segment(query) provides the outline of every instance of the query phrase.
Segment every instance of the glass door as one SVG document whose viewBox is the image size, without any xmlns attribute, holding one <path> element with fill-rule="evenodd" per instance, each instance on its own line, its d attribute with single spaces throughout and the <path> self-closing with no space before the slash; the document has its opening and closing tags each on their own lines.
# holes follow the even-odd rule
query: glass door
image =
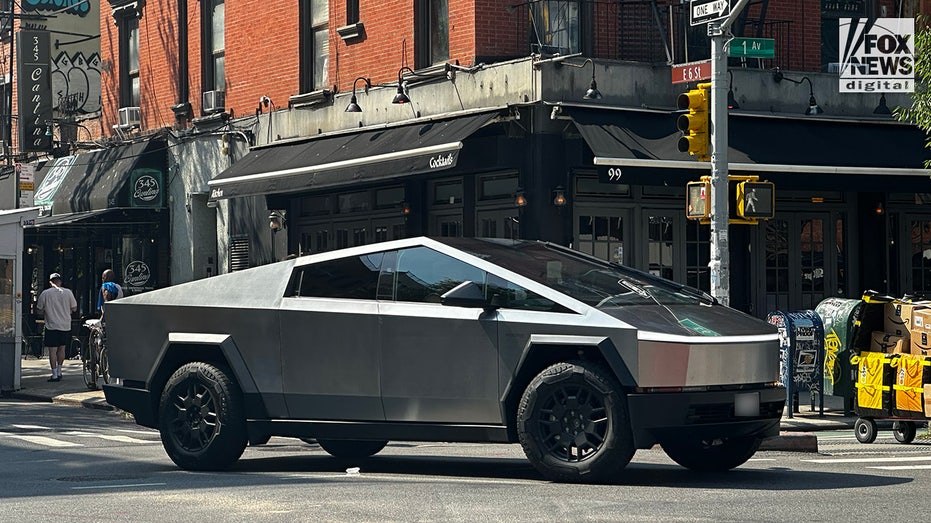
<svg viewBox="0 0 931 523">
<path fill-rule="evenodd" d="M 576 210 L 573 235 L 575 242 L 575 248 L 580 251 L 607 261 L 622 264 L 633 264 L 629 247 L 625 243 L 630 237 L 630 224 L 629 211 L 625 209 L 593 208 L 587 208 L 579 206 Z"/>
<path fill-rule="evenodd" d="M 487 238 L 503 238 L 516 239 L 520 238 L 519 228 L 520 218 L 518 208 L 505 208 L 507 209 L 487 210 L 478 210 L 476 217 L 476 236 Z"/>
</svg>

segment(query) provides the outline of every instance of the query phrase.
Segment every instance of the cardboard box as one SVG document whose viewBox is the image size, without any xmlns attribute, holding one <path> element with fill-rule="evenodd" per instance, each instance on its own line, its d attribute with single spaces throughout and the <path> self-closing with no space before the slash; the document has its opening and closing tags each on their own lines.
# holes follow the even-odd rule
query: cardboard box
<svg viewBox="0 0 931 523">
<path fill-rule="evenodd" d="M 912 309 L 911 322 L 909 326 L 909 332 L 931 332 L 931 308 L 923 308 L 919 309 Z"/>
<path fill-rule="evenodd" d="M 927 331 L 919 331 L 913 330 L 910 342 L 910 353 L 914 355 L 925 356 L 931 356 L 931 332 Z"/>
<path fill-rule="evenodd" d="M 927 384 L 923 386 L 924 408 L 925 417 L 931 417 L 931 385 Z"/>
<path fill-rule="evenodd" d="M 873 331 L 871 337 L 870 351 L 874 352 L 893 353 L 898 346 L 898 353 L 908 352 L 908 350 L 903 347 L 907 346 L 903 337 L 880 331 Z"/>
<path fill-rule="evenodd" d="M 904 302 L 894 301 L 884 305 L 884 332 L 906 337 L 912 327 L 912 318 L 915 311 L 925 309 L 931 310 L 931 302 L 923 301 L 910 303 Z"/>
</svg>

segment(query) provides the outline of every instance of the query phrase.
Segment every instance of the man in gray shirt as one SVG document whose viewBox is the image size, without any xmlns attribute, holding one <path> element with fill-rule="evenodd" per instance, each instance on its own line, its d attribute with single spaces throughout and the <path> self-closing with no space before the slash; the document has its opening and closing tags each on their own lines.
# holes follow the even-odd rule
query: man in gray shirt
<svg viewBox="0 0 931 523">
<path fill-rule="evenodd" d="M 49 275 L 50 287 L 39 295 L 36 306 L 39 313 L 44 314 L 45 321 L 44 344 L 49 349 L 49 358 L 52 374 L 48 382 L 56 382 L 61 380 L 62 363 L 65 358 L 65 346 L 70 342 L 71 324 L 71 314 L 77 310 L 77 302 L 71 290 L 63 287 L 60 274 L 56 272 Z"/>
</svg>

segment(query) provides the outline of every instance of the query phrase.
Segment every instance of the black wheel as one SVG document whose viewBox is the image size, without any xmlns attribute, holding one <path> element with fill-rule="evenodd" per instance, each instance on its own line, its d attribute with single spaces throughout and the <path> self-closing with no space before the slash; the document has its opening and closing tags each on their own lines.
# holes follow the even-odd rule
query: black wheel
<svg viewBox="0 0 931 523">
<path fill-rule="evenodd" d="M 762 439 L 755 437 L 722 438 L 707 440 L 663 442 L 662 448 L 671 459 L 680 465 L 691 470 L 706 471 L 726 471 L 742 465 L 752 457 L 760 446 Z"/>
<path fill-rule="evenodd" d="M 356 440 L 333 440 L 319 439 L 315 441 L 325 451 L 334 457 L 346 459 L 358 459 L 372 456 L 384 449 L 388 442 L 379 440 L 378 441 Z"/>
<path fill-rule="evenodd" d="M 182 366 L 170 377 L 161 396 L 159 411 L 159 426 L 162 443 L 169 456 L 179 467 L 190 470 L 218 470 L 227 468 L 237 461 L 244 451 L 247 441 L 245 418 L 241 391 L 228 370 L 204 362 L 192 362 Z"/>
<path fill-rule="evenodd" d="M 914 441 L 917 433 L 917 429 L 915 423 L 908 421 L 898 421 L 893 423 L 893 433 L 896 440 L 901 443 L 908 444 Z"/>
<path fill-rule="evenodd" d="M 93 347 L 88 346 L 87 348 L 81 350 L 83 374 L 84 381 L 88 389 L 93 390 L 97 390 L 97 378 L 96 351 L 93 350 Z"/>
<path fill-rule="evenodd" d="M 555 481 L 596 483 L 605 481 L 613 477 L 628 464 L 635 451 L 629 425 L 626 398 L 619 383 L 609 371 L 596 363 L 579 361 L 558 363 L 543 370 L 529 384 L 523 394 L 517 412 L 517 432 L 524 451 L 532 465 L 548 479 Z"/>
<path fill-rule="evenodd" d="M 877 427 L 875 422 L 873 419 L 865 418 L 858 418 L 854 426 L 855 438 L 861 443 L 867 444 L 875 441 L 877 434 Z"/>
<path fill-rule="evenodd" d="M 110 378 L 108 362 L 108 353 L 106 349 L 102 348 L 99 354 L 98 369 L 98 375 L 102 380 L 104 384 L 110 384 Z"/>
</svg>

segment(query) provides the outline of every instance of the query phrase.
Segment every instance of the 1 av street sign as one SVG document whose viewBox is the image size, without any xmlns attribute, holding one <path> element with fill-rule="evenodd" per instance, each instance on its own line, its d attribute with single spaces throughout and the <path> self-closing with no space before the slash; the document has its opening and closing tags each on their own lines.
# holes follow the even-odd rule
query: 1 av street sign
<svg viewBox="0 0 931 523">
<path fill-rule="evenodd" d="M 766 38 L 746 38 L 736 37 L 730 40 L 728 47 L 728 56 L 742 58 L 775 58 L 775 40 Z"/>
<path fill-rule="evenodd" d="M 729 0 L 693 0 L 689 8 L 689 13 L 690 25 L 694 26 L 726 18 L 730 15 L 730 4 Z"/>
</svg>

